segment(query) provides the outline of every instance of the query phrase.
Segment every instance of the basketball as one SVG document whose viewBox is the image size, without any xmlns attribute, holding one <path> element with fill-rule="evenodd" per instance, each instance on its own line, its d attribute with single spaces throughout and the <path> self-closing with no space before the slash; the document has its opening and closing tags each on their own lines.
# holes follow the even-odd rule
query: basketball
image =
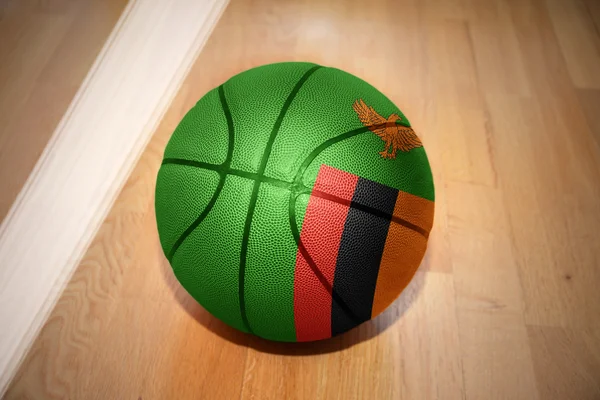
<svg viewBox="0 0 600 400">
<path fill-rule="evenodd" d="M 378 315 L 394 302 L 413 277 L 424 256 L 434 216 L 434 184 L 426 152 L 406 117 L 385 95 L 361 79 L 343 71 L 309 63 L 291 62 L 265 65 L 242 72 L 204 95 L 179 123 L 166 146 L 156 185 L 155 208 L 160 244 L 179 282 L 208 312 L 234 328 L 271 340 L 293 342 L 321 340 L 343 333 Z"/>
</svg>

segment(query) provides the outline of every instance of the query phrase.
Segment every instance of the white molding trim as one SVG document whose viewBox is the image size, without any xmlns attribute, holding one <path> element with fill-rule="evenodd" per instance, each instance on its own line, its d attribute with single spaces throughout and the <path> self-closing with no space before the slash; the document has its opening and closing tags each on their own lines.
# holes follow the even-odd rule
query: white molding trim
<svg viewBox="0 0 600 400">
<path fill-rule="evenodd" d="M 229 0 L 131 0 L 104 46 L 0 228 L 0 398 L 7 386 L 112 205 L 116 196 L 142 152 L 226 6 Z"/>
</svg>

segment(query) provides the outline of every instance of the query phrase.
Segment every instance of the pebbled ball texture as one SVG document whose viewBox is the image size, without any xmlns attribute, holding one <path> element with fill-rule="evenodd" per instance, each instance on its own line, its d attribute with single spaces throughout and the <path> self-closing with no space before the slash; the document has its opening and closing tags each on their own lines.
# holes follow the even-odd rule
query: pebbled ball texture
<svg viewBox="0 0 600 400">
<path fill-rule="evenodd" d="M 197 301 L 217 318 L 242 331 L 277 341 L 305 341 L 323 339 L 345 331 L 377 315 L 393 302 L 412 278 L 426 250 L 427 238 L 433 222 L 434 187 L 428 160 L 423 146 L 397 152 L 395 158 L 381 156 L 387 142 L 363 122 L 353 106 L 359 99 L 385 119 L 395 113 L 403 126 L 410 127 L 408 120 L 394 104 L 371 85 L 346 72 L 309 63 L 279 63 L 257 67 L 239 74 L 209 92 L 188 112 L 174 132 L 165 150 L 163 163 L 157 177 L 155 206 L 160 242 L 178 280 Z"/>
</svg>

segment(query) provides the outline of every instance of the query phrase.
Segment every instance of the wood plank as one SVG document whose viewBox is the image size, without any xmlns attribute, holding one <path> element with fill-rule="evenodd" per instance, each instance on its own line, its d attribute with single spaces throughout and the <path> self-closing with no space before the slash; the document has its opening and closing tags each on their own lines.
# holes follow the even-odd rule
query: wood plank
<svg viewBox="0 0 600 400">
<path fill-rule="evenodd" d="M 436 106 L 433 111 L 435 126 L 432 133 L 439 143 L 444 171 L 444 178 L 459 181 L 492 186 L 496 184 L 496 176 L 490 154 L 489 141 L 489 132 L 486 126 L 486 114 L 485 105 L 482 101 L 475 67 L 473 51 L 467 26 L 465 22 L 446 21 L 432 23 L 427 30 L 428 41 L 427 46 L 428 54 L 431 64 L 431 88 L 428 94 Z"/>
<path fill-rule="evenodd" d="M 570 75 L 576 88 L 600 89 L 600 44 L 600 38 L 585 2 L 581 0 L 568 1 L 560 0 L 546 0 L 549 15 L 552 21 L 553 26 Z"/>
<path fill-rule="evenodd" d="M 580 158 L 574 155 L 571 162 L 564 151 L 565 137 L 560 138 L 544 125 L 540 110 L 530 101 L 490 100 L 494 130 L 503 133 L 495 136 L 495 146 L 499 158 L 505 158 L 512 154 L 512 162 L 499 165 L 500 173 L 503 177 L 504 199 L 510 221 L 526 307 L 525 317 L 528 323 L 556 326 L 589 326 L 597 323 L 586 316 L 598 310 L 598 302 L 588 302 L 595 290 L 593 282 L 598 279 L 593 265 L 597 264 L 598 245 L 591 239 L 598 216 L 598 205 L 589 198 L 598 189 L 580 175 L 584 172 L 567 170 L 578 168 L 581 158 L 585 156 L 585 148 Z M 511 115 L 510 121 L 506 119 L 505 115 Z"/>
<path fill-rule="evenodd" d="M 511 233 L 500 190 L 476 185 L 450 182 L 447 188 L 450 232 L 449 236 L 452 254 L 458 319 L 467 398 L 506 399 L 538 399 L 523 311 L 524 307 L 518 267 L 513 253 Z M 465 202 L 465 197 L 471 201 Z M 478 204 L 478 208 L 471 205 Z"/>
<path fill-rule="evenodd" d="M 0 178 L 2 185 L 0 200 L 0 222 L 4 219 L 63 115 L 66 111 L 126 5 L 127 0 L 109 0 L 111 1 L 65 2 L 60 8 L 56 2 L 42 2 L 36 5 L 31 2 L 23 2 L 11 9 L 0 23 L 0 59 L 7 61 L 0 63 L 0 118 L 3 122 L 0 128 Z"/>
<path fill-rule="evenodd" d="M 148 196 L 157 166 L 160 162 L 160 156 L 149 148 L 119 196 L 123 202 L 117 203 L 105 221 L 80 266 L 76 271 L 30 351 L 14 380 L 15 384 L 7 391 L 7 397 L 31 397 L 36 398 L 51 397 L 80 397 L 82 388 L 74 384 L 77 380 L 85 387 L 94 365 L 90 362 L 98 348 L 96 344 L 106 332 L 119 304 L 120 293 L 124 284 L 123 277 L 139 255 L 144 255 L 143 246 L 149 243 L 139 243 L 142 231 L 148 228 L 152 215 L 147 213 L 149 203 L 138 200 Z M 48 340 L 57 339 L 53 346 L 47 346 Z M 152 160 L 153 168 L 148 168 L 147 160 Z M 104 375 L 100 377 L 101 383 L 106 383 Z M 114 366 L 106 372 L 115 370 Z"/>
<path fill-rule="evenodd" d="M 526 322 L 537 325 L 589 327 L 598 323 L 585 316 L 598 310 L 599 303 L 587 300 L 596 291 L 592 283 L 598 279 L 596 269 L 591 267 L 597 260 L 598 247 L 595 241 L 590 241 L 600 216 L 600 207 L 594 199 L 600 195 L 600 187 L 596 184 L 600 179 L 600 153 L 581 109 L 553 32 L 549 18 L 537 0 L 512 2 L 511 13 L 520 42 L 521 51 L 526 63 L 528 76 L 536 99 L 490 97 L 487 99 L 494 130 L 503 133 L 493 137 L 498 158 L 512 161 L 499 164 L 507 208 L 513 231 L 515 248 L 519 263 L 526 305 Z M 533 68 L 533 65 L 549 65 L 544 69 Z M 534 24 L 527 18 L 534 18 Z"/>
<path fill-rule="evenodd" d="M 600 354 L 598 345 L 600 338 L 597 331 L 581 331 L 554 327 L 530 326 L 528 331 L 538 383 L 538 387 L 541 398 L 551 400 L 594 400 L 600 397 Z"/>
<path fill-rule="evenodd" d="M 468 28 L 469 38 L 472 44 L 475 61 L 475 71 L 481 92 L 485 94 L 504 94 L 528 96 L 531 92 L 519 48 L 518 41 L 510 15 L 510 10 L 504 2 L 499 0 L 484 1 L 476 0 L 470 0 L 469 6 Z"/>
<path fill-rule="evenodd" d="M 454 283 L 450 275 L 441 273 L 427 273 L 424 279 L 423 290 L 401 320 L 399 330 L 401 345 L 396 347 L 396 352 L 402 355 L 403 361 L 395 360 L 406 369 L 398 383 L 402 388 L 402 399 L 442 399 L 446 397 L 460 399 L 465 397 L 465 391 L 462 370 L 462 360 L 458 353 L 460 348 L 458 331 L 457 326 Z M 382 346 L 385 352 L 388 347 L 384 341 Z"/>
<path fill-rule="evenodd" d="M 595 0 L 584 0 L 584 3 L 589 14 L 594 24 L 595 32 L 597 37 L 600 37 L 600 3 Z"/>
<path fill-rule="evenodd" d="M 451 273 L 453 269 L 453 262 L 452 258 L 448 256 L 450 254 L 449 241 L 449 230 L 447 218 L 447 206 L 445 181 L 442 177 L 434 176 L 435 188 L 436 192 L 434 224 L 431 232 L 429 238 L 426 252 L 420 268 L 425 271 Z M 432 161 L 432 168 L 434 168 Z"/>
<path fill-rule="evenodd" d="M 588 89 L 581 89 L 577 91 L 580 104 L 586 119 L 589 128 L 595 141 L 597 146 L 600 146 L 600 119 L 597 114 L 600 109 L 600 90 Z"/>
<path fill-rule="evenodd" d="M 419 3 L 422 3 L 421 9 L 428 19 L 439 21 L 464 21 L 469 14 L 469 3 L 465 0 L 425 0 Z"/>
</svg>

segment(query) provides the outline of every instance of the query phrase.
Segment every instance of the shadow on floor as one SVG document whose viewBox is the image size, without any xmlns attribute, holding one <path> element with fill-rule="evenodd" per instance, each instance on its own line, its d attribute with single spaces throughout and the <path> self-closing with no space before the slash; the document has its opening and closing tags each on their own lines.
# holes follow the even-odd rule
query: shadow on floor
<svg viewBox="0 0 600 400">
<path fill-rule="evenodd" d="M 186 311 L 192 317 L 199 323 L 215 334 L 235 344 L 249 347 L 260 352 L 284 355 L 308 355 L 332 353 L 349 348 L 357 344 L 370 340 L 386 330 L 400 319 L 411 306 L 423 288 L 426 274 L 421 272 L 417 273 L 409 285 L 395 302 L 385 311 L 374 319 L 366 322 L 343 334 L 329 339 L 313 342 L 292 343 L 271 341 L 239 331 L 222 322 L 207 311 L 183 288 L 177 280 L 168 262 L 163 256 L 161 268 L 175 299 Z"/>
</svg>

